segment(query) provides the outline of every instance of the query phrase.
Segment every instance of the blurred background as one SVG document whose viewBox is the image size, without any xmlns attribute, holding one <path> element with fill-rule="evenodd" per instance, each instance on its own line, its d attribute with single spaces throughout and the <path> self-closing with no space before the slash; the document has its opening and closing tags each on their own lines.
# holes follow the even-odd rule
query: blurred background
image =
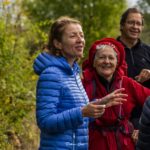
<svg viewBox="0 0 150 150">
<path fill-rule="evenodd" d="M 150 1 L 148 0 L 98 0 L 48 0 L 0 0 L 0 150 L 36 150 L 39 143 L 39 131 L 36 125 L 35 116 L 35 94 L 36 82 L 38 78 L 34 73 L 32 68 L 33 60 L 41 51 L 43 46 L 47 43 L 48 32 L 52 22 L 58 17 L 62 15 L 66 15 L 77 18 L 82 22 L 86 40 L 85 56 L 86 58 L 89 47 L 93 41 L 105 37 L 113 37 L 115 38 L 120 34 L 119 29 L 119 23 L 121 14 L 129 7 L 135 6 L 141 9 L 144 13 L 145 21 L 144 31 L 141 37 L 148 45 L 150 42 Z"/>
</svg>

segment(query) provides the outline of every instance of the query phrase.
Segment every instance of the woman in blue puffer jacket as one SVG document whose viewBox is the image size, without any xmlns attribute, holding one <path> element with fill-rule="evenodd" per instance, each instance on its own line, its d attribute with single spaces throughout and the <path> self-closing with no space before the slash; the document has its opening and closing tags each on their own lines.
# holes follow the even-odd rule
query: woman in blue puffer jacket
<svg viewBox="0 0 150 150">
<path fill-rule="evenodd" d="M 88 117 L 96 118 L 101 116 L 104 112 L 105 108 L 110 106 L 119 104 L 125 101 L 126 94 L 122 94 L 123 89 L 117 90 L 100 100 L 97 99 L 90 103 L 83 87 L 81 81 L 79 73 L 80 72 L 79 67 L 76 62 L 77 59 L 82 57 L 85 44 L 84 36 L 80 22 L 74 19 L 67 17 L 60 17 L 53 23 L 51 29 L 49 37 L 49 42 L 47 48 L 48 52 L 44 52 L 39 55 L 35 60 L 34 65 L 34 71 L 39 75 L 39 79 L 37 84 L 36 95 L 36 114 L 38 127 L 39 127 L 41 132 L 40 139 L 40 150 L 88 150 Z"/>
<path fill-rule="evenodd" d="M 149 96 L 146 100 L 144 105 L 143 108 L 141 116 L 139 123 L 139 135 L 136 147 L 136 150 L 150 150 L 150 98 Z"/>
</svg>

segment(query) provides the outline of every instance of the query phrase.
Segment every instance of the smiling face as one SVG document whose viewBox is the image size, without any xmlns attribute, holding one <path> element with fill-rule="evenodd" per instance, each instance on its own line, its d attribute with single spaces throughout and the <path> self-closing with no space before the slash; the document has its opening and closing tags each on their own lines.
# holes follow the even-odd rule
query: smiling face
<svg viewBox="0 0 150 150">
<path fill-rule="evenodd" d="M 139 13 L 129 13 L 124 24 L 122 26 L 121 24 L 121 29 L 122 35 L 124 38 L 132 40 L 137 40 L 139 38 L 141 31 L 142 33 L 143 26 L 142 19 L 142 15 Z"/>
<path fill-rule="evenodd" d="M 85 41 L 84 36 L 81 25 L 79 24 L 72 23 L 67 25 L 66 25 L 63 32 L 62 37 L 60 43 L 59 41 L 55 41 L 55 46 L 61 50 L 63 56 L 67 59 L 69 64 L 72 65 L 74 61 L 78 58 L 81 58 L 83 55 L 83 50 L 85 45 Z"/>
<path fill-rule="evenodd" d="M 97 73 L 108 81 L 108 82 L 111 81 L 113 75 L 116 69 L 117 63 L 117 54 L 112 47 L 108 46 L 104 46 L 103 48 L 98 49 L 95 55 L 94 61 L 93 63 L 93 67 L 95 68 Z"/>
</svg>

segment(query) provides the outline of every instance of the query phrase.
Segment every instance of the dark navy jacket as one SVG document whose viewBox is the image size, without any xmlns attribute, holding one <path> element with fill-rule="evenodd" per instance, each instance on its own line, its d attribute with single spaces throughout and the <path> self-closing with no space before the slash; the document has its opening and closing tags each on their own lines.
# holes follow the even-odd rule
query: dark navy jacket
<svg viewBox="0 0 150 150">
<path fill-rule="evenodd" d="M 150 97 L 148 97 L 143 107 L 143 109 L 140 121 L 139 132 L 139 136 L 136 147 L 136 150 L 150 150 Z"/>
<path fill-rule="evenodd" d="M 119 38 L 117 40 L 121 42 L 125 47 L 126 57 L 126 61 L 128 65 L 128 76 L 134 79 L 134 77 L 138 75 L 141 71 L 143 69 L 149 69 L 150 71 L 150 46 L 147 45 L 143 43 L 139 40 L 139 41 L 136 45 L 131 48 L 129 48 L 120 41 Z M 142 84 L 146 87 L 150 88 L 150 80 Z"/>
<path fill-rule="evenodd" d="M 119 37 L 116 39 L 119 41 L 125 46 L 126 60 L 128 67 L 127 72 L 128 70 L 128 76 L 134 79 L 136 75 L 137 76 L 140 73 L 142 69 L 149 69 L 150 71 L 150 46 L 147 45 L 139 40 L 137 44 L 131 48 L 128 48 L 124 43 L 120 41 Z M 138 129 L 139 126 L 138 121 L 139 123 L 139 118 L 141 114 L 142 108 L 141 106 L 137 106 L 133 111 L 130 118 L 131 122 L 135 125 L 133 126 Z M 147 81 L 141 84 L 144 86 L 150 88 L 150 80 Z"/>
</svg>

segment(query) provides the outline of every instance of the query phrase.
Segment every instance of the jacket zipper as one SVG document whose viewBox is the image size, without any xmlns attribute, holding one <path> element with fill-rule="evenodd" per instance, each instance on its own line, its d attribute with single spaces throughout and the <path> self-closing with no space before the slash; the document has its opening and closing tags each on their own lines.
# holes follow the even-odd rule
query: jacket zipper
<svg viewBox="0 0 150 150">
<path fill-rule="evenodd" d="M 135 65 L 133 54 L 133 52 L 130 48 L 129 52 L 130 50 L 130 54 L 133 66 Z"/>
<path fill-rule="evenodd" d="M 72 144 L 73 142 L 72 146 L 72 150 L 75 150 L 75 133 L 73 131 L 73 139 Z"/>
</svg>

